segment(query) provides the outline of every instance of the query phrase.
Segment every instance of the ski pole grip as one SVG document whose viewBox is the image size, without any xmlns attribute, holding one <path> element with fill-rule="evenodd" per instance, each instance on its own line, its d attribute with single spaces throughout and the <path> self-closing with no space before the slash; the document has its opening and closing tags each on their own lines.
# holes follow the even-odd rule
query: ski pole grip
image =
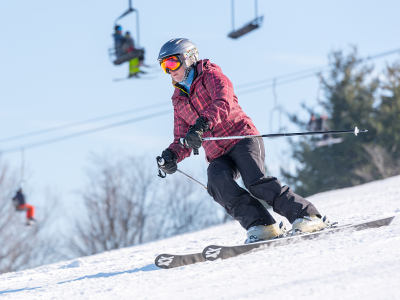
<svg viewBox="0 0 400 300">
<path fill-rule="evenodd" d="M 185 138 L 181 138 L 179 139 L 179 143 L 183 148 L 187 147 L 186 141 Z"/>
<path fill-rule="evenodd" d="M 165 164 L 165 160 L 161 157 L 159 157 L 157 162 L 158 162 L 159 165 L 162 166 Z"/>
<path fill-rule="evenodd" d="M 186 138 L 181 138 L 179 139 L 179 143 L 182 147 L 186 148 L 190 148 L 189 147 L 185 139 Z M 193 148 L 193 151 L 194 155 L 199 155 L 199 151 L 198 148 Z"/>
</svg>

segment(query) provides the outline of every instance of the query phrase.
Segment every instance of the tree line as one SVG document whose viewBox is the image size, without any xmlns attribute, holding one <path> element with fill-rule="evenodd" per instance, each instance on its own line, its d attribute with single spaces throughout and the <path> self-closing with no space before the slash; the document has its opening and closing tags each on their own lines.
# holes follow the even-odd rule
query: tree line
<svg viewBox="0 0 400 300">
<path fill-rule="evenodd" d="M 143 157 L 112 155 L 105 154 L 100 156 L 93 155 L 92 167 L 87 171 L 85 188 L 78 192 L 78 202 L 60 204 L 56 199 L 47 199 L 46 210 L 40 214 L 40 220 L 30 229 L 26 228 L 20 217 L 12 206 L 11 200 L 17 183 L 14 176 L 0 160 L 0 273 L 15 271 L 63 260 L 85 256 L 165 238 L 179 234 L 198 230 L 230 220 L 230 218 L 221 207 L 214 202 L 204 189 L 177 174 L 161 180 L 157 175 L 157 169 L 154 160 Z M 55 229 L 57 219 L 56 215 L 61 215 L 61 230 Z"/>
<path fill-rule="evenodd" d="M 317 101 L 327 115 L 329 127 L 333 130 L 348 130 L 356 128 L 367 129 L 369 133 L 361 134 L 357 137 L 346 135 L 340 136 L 345 140 L 341 143 L 323 147 L 315 147 L 315 143 L 320 137 L 305 137 L 295 141 L 291 139 L 292 156 L 297 163 L 297 169 L 292 173 L 282 168 L 280 169 L 286 180 L 298 193 L 306 196 L 321 192 L 353 186 L 380 179 L 400 174 L 400 68 L 400 60 L 387 65 L 382 72 L 376 71 L 374 66 L 365 63 L 361 63 L 355 47 L 352 52 L 346 56 L 342 51 L 334 51 L 330 56 L 332 67 L 328 76 L 319 75 L 320 82 L 324 96 Z M 302 129 L 306 129 L 308 120 L 302 120 L 295 114 L 289 114 L 290 120 Z M 303 104 L 303 108 L 311 114 L 314 109 Z"/>
</svg>

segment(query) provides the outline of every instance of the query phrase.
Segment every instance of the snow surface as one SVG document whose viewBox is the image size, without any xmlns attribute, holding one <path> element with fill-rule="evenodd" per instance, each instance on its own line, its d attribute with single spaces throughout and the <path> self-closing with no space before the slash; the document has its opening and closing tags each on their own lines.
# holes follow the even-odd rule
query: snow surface
<svg viewBox="0 0 400 300">
<path fill-rule="evenodd" d="M 252 252 L 232 259 L 205 262 L 168 270 L 156 268 L 153 258 L 162 253 L 181 254 L 199 252 L 208 244 L 219 244 L 226 245 L 244 242 L 245 232 L 236 221 L 203 230 L 167 239 L 68 261 L 61 262 L 32 269 L 0 275 L 0 299 L 139 299 L 286 299 L 396 299 L 400 298 L 400 176 L 390 178 L 355 187 L 318 194 L 308 198 L 316 205 L 320 212 L 341 223 L 361 222 L 387 216 L 397 215 L 390 226 L 348 233 L 339 233 L 322 238 L 270 249 Z M 283 220 L 280 216 L 274 214 L 277 220 Z"/>
</svg>

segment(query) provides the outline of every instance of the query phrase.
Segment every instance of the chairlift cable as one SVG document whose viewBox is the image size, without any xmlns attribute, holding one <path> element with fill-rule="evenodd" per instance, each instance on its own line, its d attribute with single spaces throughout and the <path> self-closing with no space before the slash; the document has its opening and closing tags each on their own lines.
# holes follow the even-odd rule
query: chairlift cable
<svg viewBox="0 0 400 300">
<path fill-rule="evenodd" d="M 315 72 L 321 71 L 324 69 L 331 67 L 335 63 L 330 63 L 330 64 L 323 66 L 308 69 L 301 71 L 286 74 L 279 76 L 257 81 L 252 82 L 245 84 L 237 85 L 234 90 L 246 89 L 244 88 L 249 88 L 256 85 L 261 85 L 265 88 L 272 87 L 270 83 L 276 79 L 280 81 L 286 78 L 291 81 L 285 81 L 284 83 L 292 82 L 291 79 L 298 80 L 311 76 L 315 75 Z M 396 53 L 400 52 L 400 48 L 397 49 L 377 54 L 378 55 L 369 56 L 356 60 L 355 63 L 360 63 L 364 61 L 377 59 L 386 56 Z M 304 77 L 300 75 L 306 75 Z M 282 84 L 281 82 L 277 84 Z"/>
<path fill-rule="evenodd" d="M 158 117 L 172 112 L 170 109 L 168 110 L 148 115 L 127 120 L 100 127 L 64 136 L 53 139 L 47 140 L 42 141 L 30 144 L 23 145 L 3 150 L 2 152 L 0 149 L 0 154 L 5 154 L 12 153 L 18 151 L 22 149 L 28 149 L 41 146 L 76 137 L 96 132 L 104 130 L 111 128 L 128 124 L 145 120 L 152 118 Z"/>
<path fill-rule="evenodd" d="M 150 109 L 157 108 L 161 106 L 170 105 L 170 102 L 168 101 L 156 104 L 142 107 L 120 112 L 102 116 L 94 118 L 76 122 L 62 125 L 50 128 L 44 129 L 23 134 L 13 136 L 0 139 L 0 142 L 2 142 L 14 140 L 32 136 L 46 133 L 51 132 L 76 126 L 108 119 L 116 117 L 133 113 Z"/>
</svg>

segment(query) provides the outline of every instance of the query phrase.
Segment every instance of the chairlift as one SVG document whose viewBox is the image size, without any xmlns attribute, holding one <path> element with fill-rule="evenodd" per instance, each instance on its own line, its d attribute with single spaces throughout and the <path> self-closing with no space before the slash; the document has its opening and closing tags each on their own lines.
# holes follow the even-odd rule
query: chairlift
<svg viewBox="0 0 400 300">
<path fill-rule="evenodd" d="M 310 112 L 311 113 L 310 120 L 306 128 L 310 131 L 329 131 L 331 130 L 327 123 L 328 115 L 320 102 L 312 108 Z M 331 134 L 324 134 L 322 138 L 314 141 L 315 148 L 326 146 L 330 146 L 340 143 L 344 141 L 344 139 L 340 137 L 335 139 Z"/>
<path fill-rule="evenodd" d="M 117 58 L 115 47 L 109 48 L 109 52 L 110 58 L 114 59 L 113 60 L 113 64 L 116 65 L 120 65 L 133 59 L 139 57 L 143 57 L 143 56 L 145 52 L 144 48 L 140 48 L 139 35 L 139 13 L 137 9 L 132 8 L 131 0 L 129 0 L 129 8 L 120 16 L 116 19 L 114 23 L 114 27 L 117 26 L 117 22 L 128 15 L 133 12 L 136 12 L 136 28 L 137 32 L 135 42 L 135 48 L 132 52 L 126 53 L 118 57 Z"/>
<path fill-rule="evenodd" d="M 244 25 L 242 28 L 235 30 L 234 21 L 234 0 L 231 1 L 232 15 L 232 32 L 228 33 L 228 37 L 235 39 L 236 39 L 260 27 L 263 21 L 263 16 L 258 17 L 257 10 L 257 0 L 255 0 L 255 19 Z"/>
</svg>

